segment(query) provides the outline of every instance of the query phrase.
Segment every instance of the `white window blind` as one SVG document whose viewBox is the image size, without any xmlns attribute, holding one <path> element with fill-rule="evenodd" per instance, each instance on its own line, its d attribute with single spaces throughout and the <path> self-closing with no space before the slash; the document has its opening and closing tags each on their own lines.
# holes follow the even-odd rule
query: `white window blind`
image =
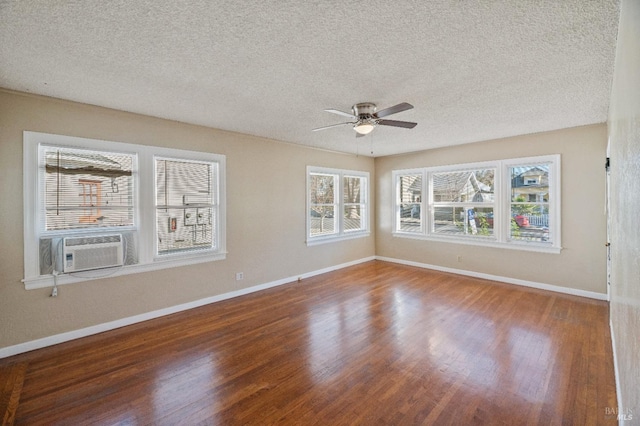
<svg viewBox="0 0 640 426">
<path fill-rule="evenodd" d="M 40 145 L 40 167 L 44 183 L 42 187 L 45 213 L 45 231 L 57 231 L 73 229 L 130 226 L 134 226 L 134 190 L 133 167 L 136 155 L 119 153 Z"/>
<path fill-rule="evenodd" d="M 216 162 L 208 162 L 156 157 L 155 161 L 156 183 L 157 255 L 163 255 L 194 250 L 217 249 L 218 219 L 218 168 Z"/>
</svg>

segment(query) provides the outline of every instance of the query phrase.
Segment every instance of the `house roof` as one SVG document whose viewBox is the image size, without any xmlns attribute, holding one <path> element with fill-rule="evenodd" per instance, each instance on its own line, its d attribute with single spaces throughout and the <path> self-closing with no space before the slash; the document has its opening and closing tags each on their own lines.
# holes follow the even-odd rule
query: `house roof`
<svg viewBox="0 0 640 426">
<path fill-rule="evenodd" d="M 462 195 L 468 195 L 469 190 L 475 193 L 491 193 L 493 189 L 488 185 L 479 181 L 473 171 L 464 171 L 460 172 L 433 173 L 433 191 L 434 195 L 440 195 L 448 198 L 448 202 L 456 200 Z"/>
<path fill-rule="evenodd" d="M 571 0 L 419 1 L 415 0 L 237 1 L 226 0 L 178 2 L 166 0 L 134 0 L 63 2 L 44 0 L 0 1 L 0 87 L 270 138 L 330 150 L 380 156 L 603 122 L 607 120 L 619 11 L 618 0 L 587 1 Z M 416 107 L 388 118 L 418 122 L 413 130 L 380 126 L 368 136 L 356 139 L 349 125 L 311 133 L 313 128 L 349 120 L 323 111 L 329 107 L 348 112 L 354 103 L 373 102 L 381 109 L 406 101 Z"/>
</svg>

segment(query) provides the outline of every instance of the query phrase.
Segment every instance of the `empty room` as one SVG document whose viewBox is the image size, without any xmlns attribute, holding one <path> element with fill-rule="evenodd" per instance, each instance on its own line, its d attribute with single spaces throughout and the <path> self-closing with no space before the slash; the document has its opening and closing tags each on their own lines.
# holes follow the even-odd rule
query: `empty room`
<svg viewBox="0 0 640 426">
<path fill-rule="evenodd" d="M 640 417 L 640 237 L 637 222 L 640 198 L 640 8 L 638 0 L 352 1 L 60 1 L 0 1 L 0 406 L 1 425 L 292 424 L 301 425 L 638 424 Z"/>
</svg>

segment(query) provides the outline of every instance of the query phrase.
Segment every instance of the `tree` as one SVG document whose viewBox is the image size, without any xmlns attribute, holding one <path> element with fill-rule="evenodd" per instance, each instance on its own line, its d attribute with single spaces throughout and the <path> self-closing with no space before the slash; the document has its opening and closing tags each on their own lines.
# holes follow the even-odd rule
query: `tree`
<svg viewBox="0 0 640 426">
<path fill-rule="evenodd" d="M 324 221 L 325 217 L 333 217 L 336 212 L 333 212 L 334 198 L 334 186 L 335 176 L 333 175 L 312 174 L 310 183 L 311 189 L 311 214 L 315 213 L 315 215 L 320 217 L 320 232 L 324 232 Z"/>
<path fill-rule="evenodd" d="M 514 201 L 511 206 L 511 210 L 513 215 L 533 215 L 536 209 L 536 204 L 518 204 L 526 202 L 526 199 L 520 194 Z"/>
<path fill-rule="evenodd" d="M 344 197 L 345 197 L 344 201 L 349 204 L 356 203 L 360 203 L 361 187 L 361 178 L 357 177 L 344 177 L 344 190 L 345 192 Z M 359 206 L 355 205 L 350 205 L 345 213 L 345 218 L 358 218 L 360 214 L 359 213 Z"/>
</svg>

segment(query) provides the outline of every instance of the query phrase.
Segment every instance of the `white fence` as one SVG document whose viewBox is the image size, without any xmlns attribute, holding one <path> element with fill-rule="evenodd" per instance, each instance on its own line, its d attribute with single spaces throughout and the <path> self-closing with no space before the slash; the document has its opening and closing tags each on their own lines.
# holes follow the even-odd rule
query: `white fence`
<svg viewBox="0 0 640 426">
<path fill-rule="evenodd" d="M 541 215 L 522 215 L 524 216 L 528 219 L 529 223 L 532 226 L 547 227 L 549 226 L 549 216 L 548 214 L 545 214 Z"/>
</svg>

